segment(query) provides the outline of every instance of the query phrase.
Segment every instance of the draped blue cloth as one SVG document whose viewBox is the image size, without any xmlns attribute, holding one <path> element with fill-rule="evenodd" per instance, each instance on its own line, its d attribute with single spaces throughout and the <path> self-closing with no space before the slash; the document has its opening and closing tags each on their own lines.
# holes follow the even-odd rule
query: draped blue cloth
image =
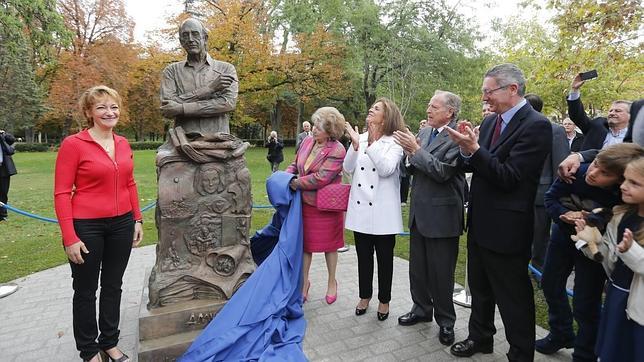
<svg viewBox="0 0 644 362">
<path fill-rule="evenodd" d="M 285 172 L 277 171 L 266 181 L 269 200 L 276 210 L 271 223 L 256 233 L 253 238 L 257 250 L 261 250 L 265 254 L 259 255 L 260 264 L 256 270 L 226 304 L 193 343 L 179 361 L 307 361 L 302 349 L 302 344 L 306 328 L 306 322 L 303 315 L 301 290 L 303 241 L 300 191 L 294 192 L 287 187 L 294 175 Z"/>
</svg>

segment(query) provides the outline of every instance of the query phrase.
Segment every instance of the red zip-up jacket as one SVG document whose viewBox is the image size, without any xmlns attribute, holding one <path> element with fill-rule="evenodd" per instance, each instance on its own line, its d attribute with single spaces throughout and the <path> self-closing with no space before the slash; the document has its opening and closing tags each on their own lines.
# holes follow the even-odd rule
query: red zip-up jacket
<svg viewBox="0 0 644 362">
<path fill-rule="evenodd" d="M 142 220 L 139 204 L 138 194 L 133 175 L 133 154 L 129 144 L 124 137 L 114 134 L 115 156 L 115 162 L 110 158 L 108 154 L 98 143 L 93 140 L 86 129 L 64 139 L 58 152 L 55 168 L 54 202 L 56 213 L 62 233 L 64 246 L 69 246 L 81 240 L 74 230 L 73 219 L 93 219 L 120 216 L 132 210 L 135 220 Z"/>
</svg>

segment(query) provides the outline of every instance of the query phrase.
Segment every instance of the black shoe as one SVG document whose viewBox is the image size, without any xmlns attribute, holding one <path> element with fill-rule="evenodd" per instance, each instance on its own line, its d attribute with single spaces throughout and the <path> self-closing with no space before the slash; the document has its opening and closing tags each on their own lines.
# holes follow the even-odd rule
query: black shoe
<svg viewBox="0 0 644 362">
<path fill-rule="evenodd" d="M 367 309 L 368 308 L 361 309 L 356 307 L 355 310 L 355 315 L 357 316 L 364 315 L 366 313 Z"/>
<path fill-rule="evenodd" d="M 377 312 L 377 319 L 380 321 L 386 321 L 384 320 L 388 319 L 389 313 L 390 312 L 384 313 Z"/>
<path fill-rule="evenodd" d="M 398 324 L 404 326 L 411 326 L 416 324 L 420 322 L 431 322 L 433 318 L 423 317 L 422 317 L 412 312 L 408 312 L 398 318 Z"/>
<path fill-rule="evenodd" d="M 546 337 L 535 341 L 535 350 L 540 353 L 547 355 L 553 354 L 563 348 L 574 348 L 574 338 L 563 340 L 555 338 L 550 332 Z"/>
<path fill-rule="evenodd" d="M 454 343 L 455 339 L 455 335 L 453 327 L 440 327 L 439 335 L 439 339 L 440 343 L 447 346 L 451 346 Z"/>
<path fill-rule="evenodd" d="M 469 338 L 465 340 L 457 343 L 452 346 L 450 350 L 452 355 L 460 357 L 470 357 L 477 353 L 481 353 L 488 354 L 493 353 L 493 344 L 483 344 L 474 341 Z"/>
</svg>

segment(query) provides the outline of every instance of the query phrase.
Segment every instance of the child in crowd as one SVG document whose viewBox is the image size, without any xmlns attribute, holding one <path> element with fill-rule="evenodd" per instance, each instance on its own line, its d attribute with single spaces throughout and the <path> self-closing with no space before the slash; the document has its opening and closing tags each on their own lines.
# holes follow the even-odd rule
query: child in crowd
<svg viewBox="0 0 644 362">
<path fill-rule="evenodd" d="M 641 361 L 644 356 L 644 248 L 641 244 L 644 240 L 644 156 L 629 163 L 624 173 L 624 181 L 621 186 L 622 199 L 625 204 L 614 207 L 614 215 L 607 227 L 598 249 L 604 255 L 603 266 L 609 279 L 604 306 L 602 311 L 598 337 L 595 352 L 602 362 L 621 361 L 619 362 Z M 592 258 L 587 248 L 583 248 L 585 242 L 581 240 L 576 244 L 585 255 Z M 582 219 L 576 222 L 577 232 L 581 231 L 586 224 Z"/>
<path fill-rule="evenodd" d="M 580 251 L 576 250 L 570 238 L 575 232 L 575 221 L 582 219 L 594 208 L 602 207 L 611 208 L 620 202 L 619 185 L 623 180 L 623 174 L 628 162 L 644 156 L 644 149 L 635 144 L 617 144 L 609 147 L 602 151 L 592 163 L 582 164 L 570 184 L 557 179 L 545 195 L 545 205 L 547 213 L 554 221 L 551 232 L 551 237 L 546 254 L 541 285 L 547 303 L 550 331 L 549 335 L 535 342 L 535 349 L 542 354 L 552 354 L 563 348 L 574 347 L 573 360 L 596 360 L 594 349 L 596 341 L 601 309 L 601 300 L 606 274 L 599 264 L 585 257 Z M 566 282 L 574 266 L 575 272 L 573 306 L 571 310 L 566 292 Z M 576 336 L 573 329 L 573 316 L 579 327 Z"/>
</svg>

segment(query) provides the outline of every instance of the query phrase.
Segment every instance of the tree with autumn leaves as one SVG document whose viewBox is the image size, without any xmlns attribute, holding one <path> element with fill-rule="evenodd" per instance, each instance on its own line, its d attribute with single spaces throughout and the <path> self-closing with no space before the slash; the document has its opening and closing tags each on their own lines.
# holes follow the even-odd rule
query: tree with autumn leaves
<svg viewBox="0 0 644 362">
<path fill-rule="evenodd" d="M 362 124 L 368 106 L 379 96 L 388 96 L 399 104 L 409 125 L 424 117 L 426 103 L 436 89 L 452 90 L 464 99 L 462 117 L 478 121 L 480 112 L 480 77 L 490 64 L 508 61 L 515 62 L 527 73 L 529 90 L 540 94 L 546 101 L 546 111 L 560 116 L 565 110 L 564 95 L 574 72 L 597 68 L 601 77 L 585 85 L 584 101 L 598 109 L 616 98 L 635 98 L 641 96 L 642 41 L 637 35 L 642 23 L 642 10 L 638 0 L 565 0 L 523 1 L 529 6 L 544 4 L 552 10 L 551 27 L 535 23 L 512 22 L 498 25 L 503 39 L 495 54 L 481 48 L 478 42 L 483 38 L 472 21 L 461 14 L 451 1 L 391 0 L 204 0 L 193 3 L 209 30 L 209 51 L 212 57 L 235 64 L 240 80 L 239 102 L 231 120 L 231 129 L 243 137 L 262 137 L 261 131 L 276 130 L 287 137 L 295 135 L 300 123 L 320 106 L 331 105 L 339 108 L 350 122 Z M 29 135 L 33 129 L 57 139 L 84 126 L 82 116 L 77 113 L 76 102 L 82 91 L 95 84 L 105 84 L 118 90 L 124 99 L 124 110 L 119 131 L 137 140 L 162 138 L 170 122 L 160 115 L 158 91 L 161 71 L 170 62 L 185 59 L 176 35 L 179 24 L 188 14 L 170 20 L 163 45 L 158 43 L 145 47 L 135 44 L 132 37 L 133 22 L 126 12 L 123 0 L 8 0 L 0 3 L 0 88 L 0 127 Z"/>
</svg>

